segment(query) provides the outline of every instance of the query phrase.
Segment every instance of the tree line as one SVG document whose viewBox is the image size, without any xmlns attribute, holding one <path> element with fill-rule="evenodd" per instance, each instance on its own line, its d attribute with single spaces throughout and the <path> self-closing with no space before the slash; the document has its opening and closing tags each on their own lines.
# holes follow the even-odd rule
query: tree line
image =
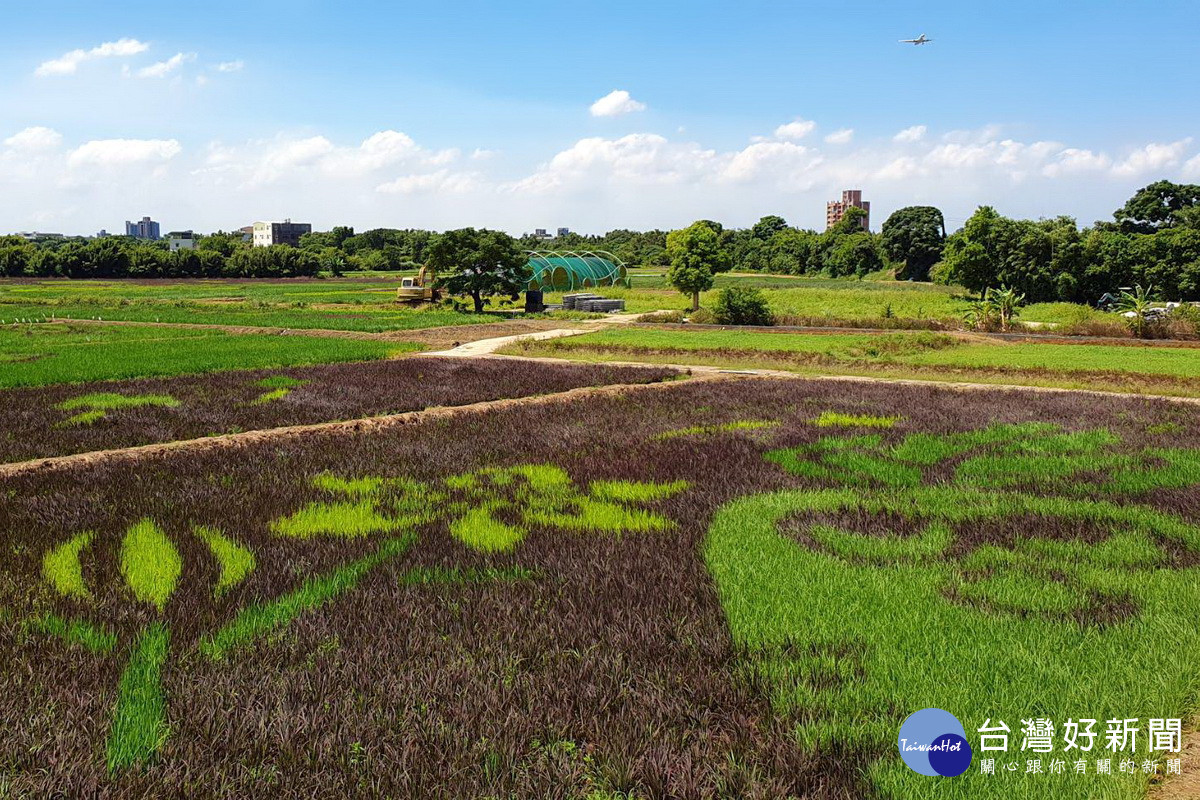
<svg viewBox="0 0 1200 800">
<path fill-rule="evenodd" d="M 602 235 L 565 234 L 554 239 L 498 234 L 513 251 L 544 250 L 608 251 L 630 266 L 672 269 L 682 260 L 692 272 L 680 280 L 700 287 L 705 283 L 697 264 L 712 274 L 731 269 L 785 274 L 859 278 L 885 269 L 901 279 L 959 284 L 980 295 L 988 288 L 1009 287 L 1033 302 L 1060 300 L 1093 303 L 1104 293 L 1138 285 L 1155 287 L 1156 293 L 1169 299 L 1200 299 L 1200 186 L 1158 181 L 1138 191 L 1109 221 L 1081 229 L 1071 217 L 1035 220 L 1010 219 L 988 206 L 980 207 L 961 229 L 947 236 L 942 212 L 931 206 L 911 206 L 892 213 L 877 234 L 862 229 L 862 210 L 850 208 L 840 222 L 823 232 L 792 227 L 779 215 L 767 215 L 748 228 L 730 228 L 706 219 L 679 231 L 617 229 Z M 380 228 L 357 233 L 348 225 L 303 235 L 299 248 L 280 246 L 254 249 L 242 234 L 219 232 L 197 238 L 196 248 L 170 252 L 165 244 L 117 236 L 94 239 L 50 239 L 31 242 L 18 237 L 0 237 L 0 275 L 13 277 L 136 278 L 308 277 L 323 272 L 337 275 L 352 271 L 413 269 L 435 260 L 436 245 L 445 235 L 429 230 Z"/>
</svg>

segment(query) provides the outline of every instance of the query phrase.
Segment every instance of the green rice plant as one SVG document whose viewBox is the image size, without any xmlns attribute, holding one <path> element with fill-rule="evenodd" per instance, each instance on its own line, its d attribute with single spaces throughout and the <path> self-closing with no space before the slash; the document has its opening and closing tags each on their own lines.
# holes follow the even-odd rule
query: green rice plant
<svg viewBox="0 0 1200 800">
<path fill-rule="evenodd" d="M 120 569 L 130 589 L 139 600 L 152 604 L 161 612 L 175 588 L 182 569 L 182 561 L 176 548 L 152 520 L 144 518 L 128 530 L 122 543 L 120 557 Z"/>
<path fill-rule="evenodd" d="M 728 432 L 765 430 L 777 427 L 780 422 L 765 420 L 736 420 L 731 422 L 708 425 L 700 425 L 666 431 L 655 435 L 653 438 L 659 440 L 667 440 L 675 438 L 698 435 L 710 435 Z"/>
<path fill-rule="evenodd" d="M 852 427 L 891 428 L 904 417 L 899 416 L 877 416 L 865 414 L 858 415 L 848 414 L 828 410 L 823 412 L 812 422 L 819 427 Z"/>
<path fill-rule="evenodd" d="M 261 379 L 255 383 L 257 386 L 270 389 L 286 388 L 287 389 L 296 388 L 307 384 L 309 381 L 292 377 L 287 375 L 273 375 Z"/>
<path fill-rule="evenodd" d="M 258 405 L 274 402 L 282 399 L 290 394 L 291 390 L 287 388 L 279 388 L 260 394 L 252 403 Z"/>
<path fill-rule="evenodd" d="M 48 551 L 44 556 L 42 569 L 43 575 L 57 593 L 65 597 L 80 599 L 90 599 L 90 593 L 83 578 L 80 554 L 91 542 L 94 532 L 82 532 L 72 537 L 66 542 Z"/>
<path fill-rule="evenodd" d="M 256 560 L 253 552 L 233 541 L 214 528 L 200 526 L 195 529 L 195 534 L 208 544 L 219 565 L 219 578 L 213 589 L 214 597 L 218 598 L 230 589 L 242 582 L 255 568 Z"/>
<path fill-rule="evenodd" d="M 159 749 L 170 733 L 165 718 L 165 702 L 162 694 L 160 673 L 167 654 L 170 634 L 163 623 L 155 622 L 148 627 L 136 645 L 130 663 L 122 675 L 118 688 L 118 697 L 107 748 L 107 765 L 110 773 L 147 760 Z"/>
<path fill-rule="evenodd" d="M 361 497 L 375 494 L 384 484 L 384 479 L 376 477 L 363 477 L 352 479 L 348 479 L 336 476 L 331 473 L 323 473 L 313 478 L 313 485 L 327 492 L 344 494 L 354 497 Z"/>
<path fill-rule="evenodd" d="M 178 407 L 179 401 L 169 395 L 154 394 L 140 395 L 123 395 L 115 393 L 92 393 L 67 400 L 55 405 L 58 409 L 69 411 L 80 409 L 87 409 L 63 421 L 62 425 L 72 425 L 91 424 L 105 417 L 108 411 L 120 409 L 150 406 L 165 407 Z"/>
<path fill-rule="evenodd" d="M 913 434 L 896 443 L 877 435 L 822 439 L 814 446 L 772 451 L 766 457 L 793 473 L 841 488 L 775 491 L 735 500 L 717 513 L 704 546 L 736 642 L 747 648 L 748 669 L 767 689 L 776 712 L 795 720 L 797 741 L 810 750 L 836 746 L 875 755 L 864 773 L 883 796 L 918 797 L 928 785 L 895 758 L 895 731 L 907 713 L 927 706 L 947 709 L 964 721 L 969 733 L 986 718 L 1016 720 L 1035 715 L 1065 719 L 1083 709 L 1096 718 L 1183 716 L 1193 700 L 1188 687 L 1144 680 L 1146 674 L 1183 674 L 1200 639 L 1198 630 L 1180 631 L 1176 621 L 1200 588 L 1200 573 L 1187 565 L 1200 555 L 1200 525 L 1128 500 L 1143 491 L 1200 484 L 1196 451 L 1153 449 L 1132 453 L 1115 450 L 1121 441 L 1105 429 L 1071 432 L 1037 424 L 1001 425 L 948 435 Z M 970 772 L 945 788 L 945 797 L 1140 797 L 1147 780 L 1142 772 L 1114 776 L 1012 775 L 1005 780 Z M 882 522 L 890 532 L 857 528 L 871 518 Z M 1056 492 L 1048 495 L 1025 494 L 1026 489 Z M 1093 499 L 1106 493 L 1120 502 Z M 830 667 L 831 652 L 843 663 Z"/>
<path fill-rule="evenodd" d="M 278 535 L 296 538 L 306 538 L 325 535 L 332 535 L 348 538 L 356 538 L 396 529 L 401 523 L 383 516 L 377 511 L 375 503 L 369 500 L 360 500 L 353 502 L 319 502 L 311 503 L 291 515 L 272 521 L 269 528 Z"/>
<path fill-rule="evenodd" d="M 108 653 L 117 645 L 117 635 L 100 627 L 81 620 L 66 620 L 57 615 L 48 614 L 32 621 L 32 627 L 45 634 L 57 637 L 70 644 L 76 644 L 93 653 Z"/>
<path fill-rule="evenodd" d="M 507 524 L 493 516 L 491 508 L 484 506 L 469 509 L 450 524 L 450 534 L 469 547 L 484 552 L 498 552 L 512 550 L 524 537 L 526 531 L 521 528 Z"/>
</svg>

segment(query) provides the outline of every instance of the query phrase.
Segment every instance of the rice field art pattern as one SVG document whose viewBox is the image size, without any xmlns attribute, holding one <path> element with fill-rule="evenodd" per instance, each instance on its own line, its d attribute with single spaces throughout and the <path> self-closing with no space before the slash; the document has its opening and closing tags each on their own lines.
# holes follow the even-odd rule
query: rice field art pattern
<svg viewBox="0 0 1200 800">
<path fill-rule="evenodd" d="M 676 523 L 642 506 L 684 492 L 687 482 L 594 481 L 582 488 L 559 466 L 529 464 L 511 467 L 492 467 L 456 474 L 428 484 L 405 478 L 318 474 L 310 481 L 320 498 L 266 523 L 266 530 L 241 538 L 197 522 L 187 531 L 166 531 L 153 518 L 140 519 L 114 538 L 83 530 L 50 546 L 41 557 L 41 587 L 61 613 L 46 613 L 30 621 L 31 629 L 82 651 L 81 657 L 126 657 L 108 727 L 104 759 L 110 774 L 151 760 L 170 735 L 169 697 L 163 692 L 161 676 L 171 656 L 219 662 L 351 589 L 372 569 L 407 552 L 420 535 L 448 535 L 470 550 L 483 554 L 512 552 L 534 528 L 617 536 L 671 529 Z M 173 646 L 170 617 L 203 605 L 220 609 L 266 558 L 297 559 L 296 547 L 341 549 L 335 566 L 312 572 L 273 596 L 223 610 L 226 621 L 191 641 Z M 471 571 L 472 580 L 504 580 L 527 573 L 520 569 Z M 121 636 L 131 617 L 138 619 L 136 635 Z"/>
<path fill-rule="evenodd" d="M 1200 597 L 1200 526 L 1186 517 L 1150 507 L 1152 497 L 1200 484 L 1200 451 L 1166 448 L 1128 449 L 1108 430 L 1067 431 L 1046 423 L 998 424 L 966 432 L 826 436 L 804 445 L 769 451 L 765 459 L 801 480 L 802 486 L 746 496 L 726 504 L 715 516 L 703 549 L 735 640 L 747 653 L 745 669 L 766 690 L 777 713 L 792 722 L 802 748 L 856 758 L 868 784 L 883 797 L 1142 798 L 1149 775 L 1117 773 L 1115 761 L 1111 775 L 984 773 L 976 765 L 963 776 L 938 783 L 908 770 L 895 755 L 897 730 L 908 715 L 922 708 L 945 708 L 962 720 L 972 738 L 986 719 L 1008 721 L 1019 745 L 1022 718 L 1176 718 L 1190 709 L 1197 686 L 1164 676 L 1194 676 L 1200 632 L 1190 621 Z M 1166 757 L 1138 752 L 1136 759 Z"/>
</svg>

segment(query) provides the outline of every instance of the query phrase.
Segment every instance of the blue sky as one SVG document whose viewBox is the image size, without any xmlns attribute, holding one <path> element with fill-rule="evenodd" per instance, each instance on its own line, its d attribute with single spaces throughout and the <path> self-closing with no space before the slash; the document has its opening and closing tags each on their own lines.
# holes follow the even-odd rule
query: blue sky
<svg viewBox="0 0 1200 800">
<path fill-rule="evenodd" d="M 149 213 L 169 227 L 228 228 L 258 219 L 290 217 L 325 225 L 453 227 L 472 223 L 519 231 L 562 225 L 596 233 L 612 227 L 670 227 L 704 216 L 743 226 L 770 212 L 807 227 L 823 224 L 823 203 L 844 188 L 861 188 L 874 203 L 876 227 L 891 210 L 913 202 L 938 204 L 955 223 L 985 202 L 1018 216 L 1074 215 L 1085 223 L 1107 215 L 1138 187 L 1157 178 L 1200 180 L 1194 49 L 1200 27 L 1194 3 L 1043 2 L 973 3 L 525 3 L 243 2 L 103 4 L 53 1 L 6 8 L 0 36 L 0 228 L 89 232 Z M 936 41 L 919 49 L 896 41 L 924 32 Z"/>
</svg>

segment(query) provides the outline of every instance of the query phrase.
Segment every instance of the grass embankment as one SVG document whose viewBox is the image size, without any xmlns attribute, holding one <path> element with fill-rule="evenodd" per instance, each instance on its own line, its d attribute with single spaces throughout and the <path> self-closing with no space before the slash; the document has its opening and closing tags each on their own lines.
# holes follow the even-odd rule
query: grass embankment
<svg viewBox="0 0 1200 800">
<path fill-rule="evenodd" d="M 209 330 L 188 330 L 133 326 L 106 327 L 55 323 L 0 327 L 0 388 L 39 386 L 52 384 L 132 378 L 161 377 L 235 369 L 269 368 L 379 359 L 420 348 L 410 343 L 299 336 L 239 335 Z"/>
<path fill-rule="evenodd" d="M 522 342 L 503 349 L 503 353 L 597 361 L 625 361 L 703 365 L 737 369 L 755 368 L 780 369 L 799 373 L 874 376 L 941 381 L 958 381 L 1135 392 L 1200 397 L 1200 349 L 1132 344 L 1124 345 L 1006 342 L 976 336 L 909 332 L 878 334 L 803 334 L 726 330 L 699 331 L 633 328 L 534 342 Z"/>
</svg>

